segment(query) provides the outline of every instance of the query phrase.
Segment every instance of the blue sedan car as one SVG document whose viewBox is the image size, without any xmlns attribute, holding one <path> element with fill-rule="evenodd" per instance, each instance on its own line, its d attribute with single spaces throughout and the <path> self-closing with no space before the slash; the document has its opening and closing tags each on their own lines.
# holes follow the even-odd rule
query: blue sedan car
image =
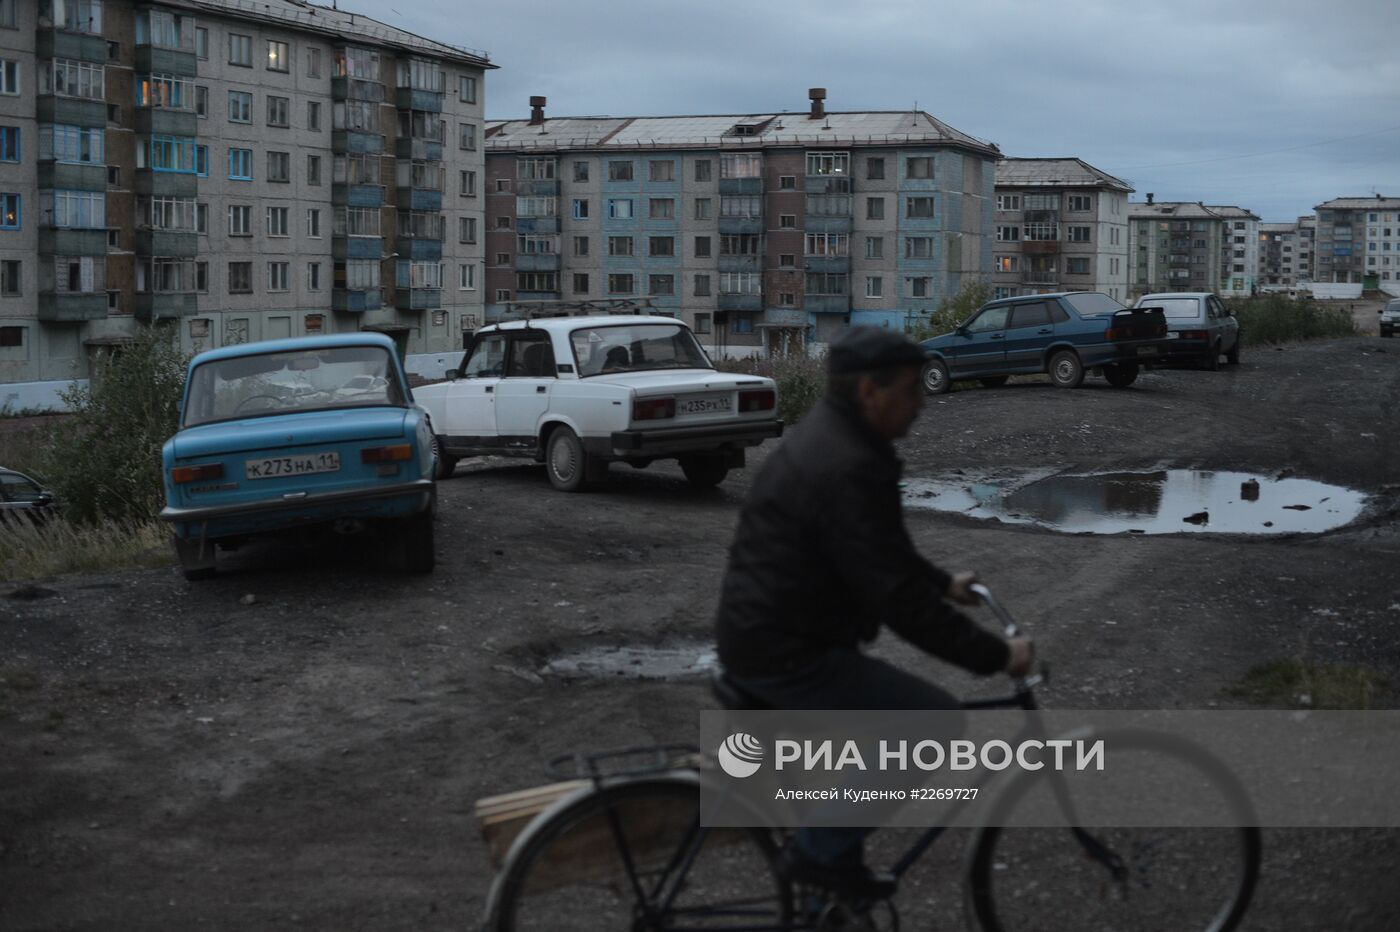
<svg viewBox="0 0 1400 932">
<path fill-rule="evenodd" d="M 163 470 L 167 504 L 160 516 L 174 528 L 176 550 L 186 577 L 194 581 L 214 575 L 216 548 L 231 549 L 250 537 L 321 525 L 351 533 L 387 527 L 403 564 L 412 572 L 430 572 L 434 563 L 433 525 L 435 449 L 426 415 L 414 402 L 392 340 L 379 334 L 352 333 L 238 345 L 198 354 L 190 364 L 181 410 L 180 429 L 163 447 Z"/>
<path fill-rule="evenodd" d="M 923 372 L 924 389 L 932 395 L 949 391 L 954 381 L 975 379 L 989 387 L 1001 386 L 1013 374 L 1048 373 L 1054 386 L 1069 388 L 1079 387 L 1088 371 L 1099 371 L 1114 388 L 1133 384 L 1143 366 L 1152 364 L 1163 355 L 1169 339 L 1165 320 L 1159 308 L 1128 309 L 1110 296 L 1095 291 L 1008 297 L 987 303 L 951 333 L 922 342 L 929 358 Z"/>
</svg>

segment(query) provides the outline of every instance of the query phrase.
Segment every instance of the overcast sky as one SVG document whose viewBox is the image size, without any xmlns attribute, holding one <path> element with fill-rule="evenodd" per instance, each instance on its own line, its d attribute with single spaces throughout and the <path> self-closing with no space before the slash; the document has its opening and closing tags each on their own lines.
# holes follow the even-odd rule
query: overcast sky
<svg viewBox="0 0 1400 932">
<path fill-rule="evenodd" d="M 1339 196 L 1400 195 L 1400 4 L 1392 0 L 1147 0 L 1135 4 L 1092 0 L 967 0 L 956 5 L 919 0 L 606 0 L 508 0 L 504 3 L 478 0 L 343 0 L 340 6 L 440 40 L 487 51 L 498 68 L 485 78 L 488 118 L 522 118 L 532 94 L 547 95 L 549 115 L 742 114 L 806 109 L 808 87 L 826 86 L 828 110 L 896 110 L 917 107 L 1014 157 L 1078 157 L 1133 184 L 1134 197 L 1246 206 L 1266 221 L 1290 221 Z"/>
</svg>

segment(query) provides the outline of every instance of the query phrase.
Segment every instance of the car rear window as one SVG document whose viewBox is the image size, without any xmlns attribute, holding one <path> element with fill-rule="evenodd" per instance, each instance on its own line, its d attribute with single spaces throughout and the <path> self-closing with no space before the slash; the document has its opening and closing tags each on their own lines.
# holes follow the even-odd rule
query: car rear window
<svg viewBox="0 0 1400 932">
<path fill-rule="evenodd" d="M 1143 302 L 1140 306 L 1147 307 L 1161 307 L 1167 319 L 1195 319 L 1201 316 L 1200 303 L 1195 299 L 1150 299 Z"/>
<path fill-rule="evenodd" d="M 1106 294 L 1094 292 L 1067 294 L 1059 299 L 1070 305 L 1082 316 L 1087 316 L 1106 313 L 1113 313 L 1126 307 Z"/>
<path fill-rule="evenodd" d="M 192 371 L 182 425 L 187 427 L 209 422 L 338 407 L 406 404 L 389 352 L 378 346 L 351 345 L 313 348 L 221 358 L 200 364 Z"/>
</svg>

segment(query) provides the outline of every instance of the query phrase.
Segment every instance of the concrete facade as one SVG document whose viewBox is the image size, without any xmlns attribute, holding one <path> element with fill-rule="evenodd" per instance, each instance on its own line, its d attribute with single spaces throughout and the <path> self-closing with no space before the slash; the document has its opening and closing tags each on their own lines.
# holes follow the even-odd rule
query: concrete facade
<svg viewBox="0 0 1400 932">
<path fill-rule="evenodd" d="M 1374 197 L 1347 197 L 1334 199 L 1316 206 L 1316 231 L 1313 280 L 1320 283 L 1357 283 L 1373 288 L 1400 280 L 1400 198 Z"/>
</svg>

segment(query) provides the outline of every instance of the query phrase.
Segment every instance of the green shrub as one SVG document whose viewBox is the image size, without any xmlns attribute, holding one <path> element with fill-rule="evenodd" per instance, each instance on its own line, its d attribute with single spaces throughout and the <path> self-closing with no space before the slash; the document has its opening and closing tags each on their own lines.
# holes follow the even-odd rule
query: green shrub
<svg viewBox="0 0 1400 932">
<path fill-rule="evenodd" d="M 1308 300 L 1295 300 L 1283 295 L 1266 295 L 1257 297 L 1227 299 L 1225 303 L 1241 324 L 1244 345 L 1275 344 L 1303 340 L 1354 336 L 1357 332 L 1351 312 L 1347 308 L 1332 306 Z"/>
<path fill-rule="evenodd" d="M 929 316 L 920 318 L 908 328 L 910 337 L 918 342 L 951 332 L 960 324 L 968 319 L 981 306 L 991 300 L 992 290 L 986 282 L 981 280 L 970 280 L 964 284 L 956 294 L 945 298 Z"/>
<path fill-rule="evenodd" d="M 825 363 L 823 359 L 795 355 L 762 359 L 751 357 L 735 360 L 725 360 L 717 363 L 717 368 L 723 371 L 757 375 L 774 379 L 778 392 L 778 413 L 786 424 L 793 425 L 808 412 L 825 393 L 826 383 Z"/>
<path fill-rule="evenodd" d="M 177 430 L 179 405 L 188 361 L 165 328 L 154 326 L 140 330 L 134 341 L 95 361 L 88 386 L 72 385 L 61 394 L 74 415 L 60 419 L 47 430 L 47 438 L 37 458 L 36 469 L 59 498 L 67 521 L 84 524 L 106 521 L 122 524 L 154 520 L 164 500 L 160 455 L 163 444 Z"/>
</svg>

